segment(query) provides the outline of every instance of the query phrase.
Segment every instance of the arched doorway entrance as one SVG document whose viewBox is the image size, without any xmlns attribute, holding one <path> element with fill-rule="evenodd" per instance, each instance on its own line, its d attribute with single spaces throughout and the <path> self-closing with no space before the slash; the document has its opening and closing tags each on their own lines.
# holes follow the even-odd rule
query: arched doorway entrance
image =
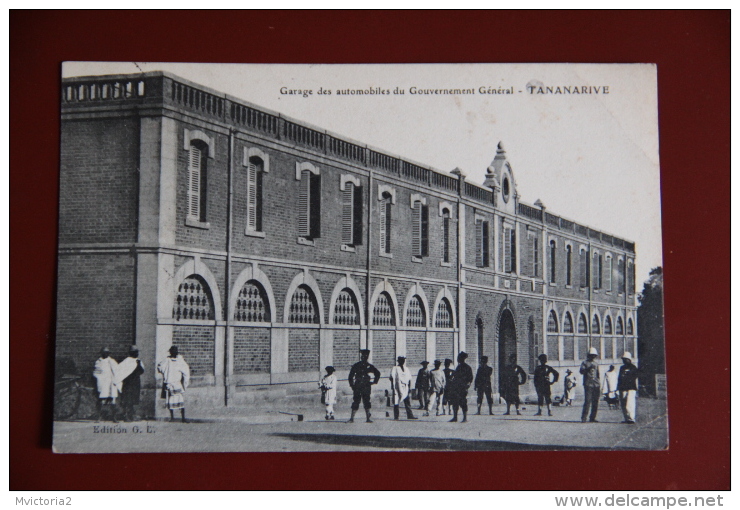
<svg viewBox="0 0 740 510">
<path fill-rule="evenodd" d="M 504 369 L 508 362 L 510 355 L 514 354 L 516 356 L 517 351 L 516 346 L 517 346 L 516 331 L 513 315 L 509 309 L 505 309 L 501 314 L 498 331 L 499 335 L 499 388 L 502 388 L 501 374 L 504 374 Z"/>
</svg>

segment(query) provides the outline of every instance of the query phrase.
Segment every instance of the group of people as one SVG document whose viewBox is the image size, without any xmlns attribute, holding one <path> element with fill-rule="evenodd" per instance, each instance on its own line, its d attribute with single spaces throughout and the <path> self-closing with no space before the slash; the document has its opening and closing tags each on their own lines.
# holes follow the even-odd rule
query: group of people
<svg viewBox="0 0 740 510">
<path fill-rule="evenodd" d="M 139 358 L 139 352 L 136 346 L 131 346 L 127 357 L 118 364 L 111 356 L 110 350 L 106 347 L 101 350 L 100 358 L 95 362 L 93 375 L 96 380 L 98 396 L 97 407 L 97 421 L 101 420 L 104 412 L 109 415 L 110 421 L 117 422 L 117 410 L 116 406 L 120 394 L 120 402 L 123 409 L 123 415 L 124 421 L 133 421 L 135 406 L 139 404 L 141 387 L 140 376 L 144 371 L 144 364 Z"/>
<path fill-rule="evenodd" d="M 468 408 L 467 397 L 472 383 L 477 394 L 477 415 L 480 415 L 484 396 L 488 404 L 489 414 L 493 415 L 492 379 L 493 368 L 488 365 L 488 357 L 483 355 L 475 377 L 472 369 L 466 362 L 468 354 L 460 351 L 457 358 L 458 366 L 452 370 L 452 360 L 435 360 L 433 369 L 428 369 L 429 361 L 421 361 L 422 368 L 418 371 L 415 386 L 421 409 L 427 417 L 434 408 L 436 416 L 448 414 L 452 415 L 451 422 L 458 422 L 458 411 L 462 410 L 462 423 L 467 421 Z M 624 423 L 635 424 L 638 369 L 632 362 L 632 354 L 626 351 L 622 356 L 623 364 L 617 373 L 613 364 L 601 379 L 597 361 L 598 351 L 592 346 L 579 370 L 583 377 L 584 399 L 581 422 L 596 422 L 599 401 L 602 394 L 610 405 L 618 403 L 624 415 Z M 145 369 L 136 346 L 131 346 L 128 357 L 118 363 L 111 357 L 109 348 L 102 349 L 100 357 L 95 363 L 93 374 L 97 383 L 98 397 L 97 420 L 108 414 L 111 421 L 117 422 L 117 403 L 119 395 L 125 421 L 134 421 L 135 406 L 139 404 L 141 388 L 140 377 Z M 186 422 L 184 394 L 190 382 L 190 369 L 175 345 L 169 349 L 169 356 L 158 364 L 157 370 L 162 376 L 161 398 L 165 399 L 172 421 L 175 410 L 179 410 L 182 422 Z M 381 372 L 369 362 L 370 350 L 362 348 L 359 361 L 352 366 L 348 379 L 353 395 L 349 423 L 353 422 L 361 402 L 365 411 L 367 423 L 371 423 L 371 387 L 379 382 Z M 399 356 L 389 375 L 394 418 L 398 421 L 402 402 L 408 419 L 417 419 L 411 407 L 412 372 L 406 365 L 406 357 Z M 512 404 L 517 415 L 521 415 L 520 409 L 519 387 L 527 382 L 527 374 L 516 362 L 516 355 L 512 354 L 502 371 L 500 394 L 506 402 L 506 415 L 510 415 Z M 535 416 L 541 416 L 544 406 L 551 417 L 551 388 L 559 379 L 559 372 L 549 365 L 547 354 L 539 354 L 539 363 L 534 372 L 534 385 L 539 406 Z M 336 403 L 338 382 L 334 367 L 326 366 L 326 374 L 319 383 L 326 412 L 325 420 L 335 420 L 334 407 Z M 572 405 L 577 379 L 571 370 L 567 370 L 564 382 L 563 406 Z"/>
<path fill-rule="evenodd" d="M 458 422 L 458 410 L 462 410 L 462 422 L 467 422 L 467 394 L 472 383 L 477 394 L 477 415 L 480 415 L 484 396 L 488 404 L 489 414 L 493 416 L 492 379 L 493 368 L 488 365 L 488 356 L 482 356 L 479 368 L 474 378 L 472 369 L 466 362 L 468 355 L 462 351 L 458 356 L 458 366 L 452 370 L 452 359 L 444 359 L 444 370 L 440 359 L 434 361 L 434 369 L 428 369 L 429 361 L 421 361 L 422 368 L 417 373 L 415 388 L 420 403 L 419 408 L 427 417 L 433 408 L 437 415 L 453 414 L 451 422 Z M 581 422 L 596 422 L 599 401 L 602 394 L 609 403 L 611 399 L 618 399 L 624 416 L 623 423 L 634 424 L 635 420 L 638 369 L 632 362 L 632 354 L 626 351 L 622 357 L 623 364 L 617 373 L 612 365 L 602 380 L 597 362 L 598 352 L 593 346 L 589 351 L 579 370 L 583 377 L 584 399 Z M 352 366 L 348 379 L 353 395 L 349 423 L 353 422 L 361 401 L 364 407 L 367 422 L 371 424 L 371 387 L 380 380 L 380 371 L 368 362 L 370 351 L 365 349 L 360 351 L 361 360 Z M 412 410 L 410 401 L 411 395 L 412 372 L 406 365 L 406 357 L 398 356 L 396 365 L 391 369 L 390 376 L 394 420 L 399 420 L 401 403 L 403 403 L 407 418 L 413 420 L 417 419 Z M 551 387 L 559 380 L 560 373 L 548 364 L 548 356 L 540 353 L 533 377 L 538 404 L 536 416 L 541 416 L 545 406 L 548 416 L 553 416 Z M 517 415 L 521 415 L 520 406 L 519 387 L 527 382 L 527 374 L 516 362 L 516 355 L 512 354 L 507 365 L 502 369 L 500 394 L 506 403 L 506 415 L 510 415 L 512 405 Z M 326 407 L 325 420 L 334 420 L 334 407 L 337 396 L 337 380 L 334 367 L 328 366 L 319 386 L 322 391 L 322 402 Z M 564 382 L 564 392 L 561 402 L 564 406 L 572 405 L 577 383 L 577 377 L 568 368 Z"/>
<path fill-rule="evenodd" d="M 110 350 L 106 347 L 101 350 L 100 358 L 95 362 L 93 373 L 96 383 L 98 396 L 97 409 L 97 421 L 103 420 L 103 414 L 107 415 L 112 422 L 118 422 L 117 415 L 117 403 L 120 395 L 120 402 L 123 409 L 123 419 L 128 422 L 135 419 L 135 408 L 140 402 L 141 385 L 140 378 L 145 369 L 144 364 L 139 357 L 139 352 L 137 346 L 131 346 L 127 357 L 119 363 L 112 358 Z M 166 405 L 170 412 L 170 416 L 174 421 L 174 410 L 179 409 L 181 413 L 181 421 L 186 422 L 185 414 L 184 393 L 189 384 L 190 378 L 190 368 L 178 351 L 178 347 L 172 346 L 169 350 L 169 356 L 157 365 L 157 369 L 164 379 L 160 397 L 166 399 Z"/>
<path fill-rule="evenodd" d="M 452 414 L 451 422 L 457 422 L 460 409 L 462 412 L 462 422 L 467 421 L 467 396 L 469 388 L 474 381 L 472 368 L 465 362 L 468 356 L 464 351 L 458 354 L 458 364 L 454 371 L 451 367 L 453 361 L 446 358 L 444 370 L 441 360 L 435 360 L 433 370 L 428 370 L 429 361 L 424 361 L 418 374 L 415 387 L 421 403 L 420 408 L 428 417 L 430 408 L 436 407 L 436 414 Z M 348 381 L 353 393 L 349 423 L 353 423 L 361 402 L 365 410 L 366 422 L 371 423 L 371 387 L 380 381 L 380 371 L 369 362 L 370 350 L 363 348 L 360 352 L 360 361 L 353 365 L 349 374 Z M 400 355 L 389 376 L 394 419 L 398 420 L 400 416 L 400 407 L 403 402 L 407 418 L 411 420 L 417 419 L 411 407 L 411 394 L 412 372 L 406 364 L 406 357 Z M 322 400 L 326 409 L 325 419 L 334 420 L 334 405 L 336 401 L 337 380 L 334 367 L 328 366 L 325 375 L 318 384 L 322 392 Z"/>
</svg>

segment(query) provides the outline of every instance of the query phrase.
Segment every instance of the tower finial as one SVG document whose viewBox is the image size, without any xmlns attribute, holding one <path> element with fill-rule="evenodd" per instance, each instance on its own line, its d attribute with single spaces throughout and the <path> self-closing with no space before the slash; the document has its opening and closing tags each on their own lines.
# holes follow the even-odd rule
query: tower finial
<svg viewBox="0 0 740 510">
<path fill-rule="evenodd" d="M 497 146 L 497 153 L 500 154 L 504 153 L 505 151 L 504 146 L 502 141 L 499 141 L 498 145 Z"/>
</svg>

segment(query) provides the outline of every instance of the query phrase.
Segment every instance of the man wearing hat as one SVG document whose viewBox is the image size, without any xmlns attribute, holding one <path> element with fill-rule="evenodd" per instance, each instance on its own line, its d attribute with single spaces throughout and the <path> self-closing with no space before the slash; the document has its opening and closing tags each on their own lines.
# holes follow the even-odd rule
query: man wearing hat
<svg viewBox="0 0 740 510">
<path fill-rule="evenodd" d="M 429 361 L 421 361 L 422 368 L 418 372 L 415 387 L 420 404 L 419 408 L 424 410 L 424 416 L 429 416 L 429 402 L 431 394 L 431 371 L 428 369 Z"/>
<path fill-rule="evenodd" d="M 445 375 L 445 390 L 443 394 L 443 416 L 446 410 L 447 414 L 452 414 L 451 407 L 452 403 L 450 399 L 451 391 L 452 387 L 451 383 L 454 371 L 451 367 L 454 360 L 447 358 L 444 361 L 444 367 L 443 371 Z"/>
<path fill-rule="evenodd" d="M 183 423 L 187 423 L 185 416 L 185 410 L 184 393 L 189 384 L 190 378 L 190 371 L 189 366 L 184 359 L 179 353 L 177 346 L 172 346 L 169 350 L 169 356 L 158 364 L 157 370 L 163 375 L 163 395 L 166 399 L 167 408 L 169 409 L 171 420 L 174 420 L 174 410 L 179 408 L 181 415 L 181 419 Z"/>
<path fill-rule="evenodd" d="M 128 357 L 119 364 L 116 373 L 117 384 L 121 390 L 121 404 L 123 409 L 124 421 L 131 422 L 134 418 L 134 407 L 139 404 L 141 387 L 140 377 L 144 370 L 144 366 L 142 362 L 139 358 L 139 352 L 136 346 L 132 345 L 129 350 Z"/>
<path fill-rule="evenodd" d="M 325 368 L 327 374 L 320 380 L 319 387 L 322 392 L 321 402 L 325 405 L 325 420 L 335 420 L 333 407 L 336 402 L 337 394 L 337 378 L 335 374 L 334 375 L 335 369 L 332 365 Z"/>
<path fill-rule="evenodd" d="M 413 420 L 417 419 L 413 414 L 410 404 L 410 388 L 412 377 L 411 371 L 405 365 L 406 358 L 400 355 L 397 359 L 397 365 L 393 367 L 389 377 L 393 394 L 394 414 L 394 420 L 398 420 L 400 413 L 400 403 L 403 402 L 406 410 L 407 418 Z"/>
<path fill-rule="evenodd" d="M 492 408 L 493 402 L 491 380 L 493 368 L 487 365 L 488 361 L 488 356 L 482 356 L 480 365 L 475 376 L 474 388 L 477 392 L 477 415 L 481 415 L 481 408 L 484 395 L 485 395 L 489 409 L 489 414 L 493 416 Z"/>
<path fill-rule="evenodd" d="M 470 386 L 473 381 L 473 375 L 472 368 L 465 362 L 468 356 L 465 352 L 458 353 L 458 365 L 452 375 L 451 381 L 448 387 L 450 391 L 450 398 L 453 408 L 454 415 L 450 422 L 457 422 L 458 409 L 462 407 L 463 415 L 462 423 L 467 421 L 467 393 Z"/>
<path fill-rule="evenodd" d="M 636 417 L 636 407 L 637 379 L 639 375 L 639 370 L 632 362 L 632 354 L 629 352 L 624 352 L 622 356 L 623 365 L 620 367 L 617 386 L 617 390 L 619 394 L 621 407 L 623 412 L 624 419 L 623 423 L 634 424 Z"/>
<path fill-rule="evenodd" d="M 348 379 L 349 384 L 353 392 L 353 401 L 351 407 L 351 416 L 348 423 L 353 423 L 356 411 L 359 409 L 360 401 L 362 401 L 365 410 L 367 423 L 372 423 L 370 410 L 371 408 L 371 386 L 377 383 L 380 377 L 380 373 L 369 361 L 370 350 L 366 349 L 361 349 L 360 354 L 361 360 L 352 366 Z"/>
<path fill-rule="evenodd" d="M 98 396 L 98 413 L 97 420 L 101 421 L 104 408 L 110 409 L 110 418 L 113 422 L 117 422 L 116 415 L 116 401 L 119 391 L 116 381 L 116 371 L 118 367 L 117 363 L 110 355 L 110 350 L 105 346 L 101 351 L 100 358 L 95 362 L 93 374 L 96 380 Z"/>
<path fill-rule="evenodd" d="M 434 369 L 430 371 L 431 391 L 431 407 L 436 409 L 436 416 L 440 416 L 440 408 L 442 408 L 442 414 L 445 414 L 443 403 L 443 398 L 446 382 L 446 376 L 444 371 L 441 367 L 441 360 L 438 359 L 434 361 Z"/>
<path fill-rule="evenodd" d="M 519 408 L 521 403 L 519 395 L 519 386 L 525 384 L 527 380 L 527 374 L 516 362 L 516 354 L 512 353 L 509 357 L 509 362 L 504 368 L 501 375 L 501 395 L 506 402 L 506 411 L 503 415 L 510 415 L 510 408 L 514 404 L 517 415 L 521 415 Z"/>
<path fill-rule="evenodd" d="M 599 367 L 595 360 L 598 356 L 598 352 L 595 347 L 591 347 L 588 352 L 587 359 L 582 362 L 579 372 L 583 375 L 584 401 L 581 419 L 582 423 L 587 421 L 587 419 L 591 422 L 597 422 L 596 418 L 601 390 L 601 380 L 599 371 Z"/>
</svg>

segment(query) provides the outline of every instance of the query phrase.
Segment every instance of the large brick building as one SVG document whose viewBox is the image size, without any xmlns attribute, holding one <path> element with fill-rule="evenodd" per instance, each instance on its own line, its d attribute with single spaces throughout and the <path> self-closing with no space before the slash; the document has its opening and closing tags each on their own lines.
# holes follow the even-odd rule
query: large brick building
<svg viewBox="0 0 740 510">
<path fill-rule="evenodd" d="M 314 389 L 322 367 L 333 363 L 343 381 L 363 346 L 372 349 L 372 361 L 386 377 L 397 355 L 405 354 L 414 371 L 423 359 L 448 358 L 465 349 L 474 367 L 482 354 L 491 358 L 497 388 L 501 363 L 515 352 L 519 364 L 532 373 L 538 353 L 547 353 L 553 366 L 576 368 L 590 345 L 596 346 L 606 363 L 617 360 L 623 350 L 635 351 L 634 243 L 552 214 L 538 201 L 533 206 L 522 202 L 503 145 L 499 143 L 483 185 L 469 182 L 459 170 L 446 174 L 165 73 L 71 78 L 63 80 L 60 205 L 57 358 L 72 358 L 83 371 L 89 371 L 102 345 L 108 345 L 119 360 L 135 342 L 148 369 L 143 377 L 145 409 L 150 414 L 163 412 L 156 402 L 156 365 L 174 342 L 188 361 L 194 375 L 188 401 L 198 406 L 238 405 Z"/>
</svg>

